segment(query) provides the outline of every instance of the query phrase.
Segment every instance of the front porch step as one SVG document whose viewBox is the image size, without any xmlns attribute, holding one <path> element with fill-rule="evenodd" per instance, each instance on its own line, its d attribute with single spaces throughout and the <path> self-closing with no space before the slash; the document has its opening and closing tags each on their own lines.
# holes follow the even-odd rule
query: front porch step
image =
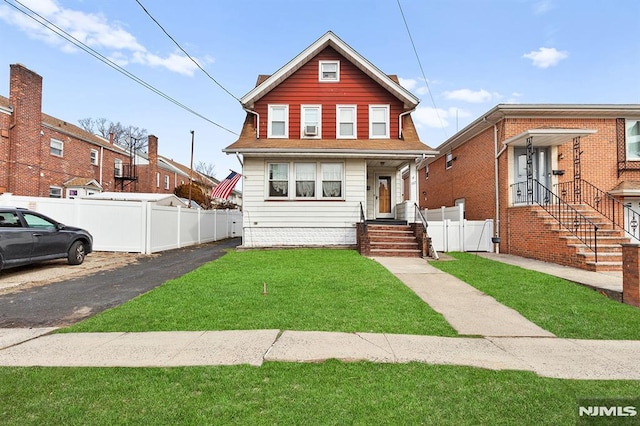
<svg viewBox="0 0 640 426">
<path fill-rule="evenodd" d="M 369 240 L 369 251 L 371 256 L 406 257 L 422 257 L 422 251 L 411 226 L 407 225 L 405 220 L 401 224 L 377 223 L 368 223 L 366 229 Z"/>
<path fill-rule="evenodd" d="M 387 257 L 421 257 L 421 251 L 416 249 L 417 250 L 401 249 L 391 249 L 387 248 L 383 249 L 373 249 L 373 247 L 370 251 L 370 255 L 374 257 L 376 256 Z"/>
</svg>

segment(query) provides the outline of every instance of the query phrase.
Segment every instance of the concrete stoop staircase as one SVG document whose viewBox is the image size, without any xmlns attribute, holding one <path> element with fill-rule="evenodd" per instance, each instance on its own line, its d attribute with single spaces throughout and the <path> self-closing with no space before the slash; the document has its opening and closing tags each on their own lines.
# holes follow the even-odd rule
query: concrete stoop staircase
<svg viewBox="0 0 640 426">
<path fill-rule="evenodd" d="M 419 243 L 410 225 L 374 224 L 369 224 L 366 229 L 370 239 L 370 252 L 371 256 L 416 257 L 421 257 L 422 253 Z"/>
<path fill-rule="evenodd" d="M 576 236 L 566 229 L 559 227 L 558 222 L 542 209 L 539 210 L 541 215 L 546 216 L 545 223 L 553 232 L 557 233 L 560 239 L 566 242 L 567 246 L 575 249 L 579 259 L 582 261 L 582 269 L 601 272 L 604 271 L 622 271 L 622 248 L 621 244 L 630 242 L 630 240 L 626 235 L 625 231 L 614 226 L 612 222 L 590 206 L 583 204 L 574 204 L 570 205 L 592 222 L 598 227 L 597 236 L 598 262 L 595 261 L 595 253 Z"/>
</svg>

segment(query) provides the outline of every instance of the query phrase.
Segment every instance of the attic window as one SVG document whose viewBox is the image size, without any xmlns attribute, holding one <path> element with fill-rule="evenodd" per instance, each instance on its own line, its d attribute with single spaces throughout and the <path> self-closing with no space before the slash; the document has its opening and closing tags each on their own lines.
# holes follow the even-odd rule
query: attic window
<svg viewBox="0 0 640 426">
<path fill-rule="evenodd" d="M 340 65 L 339 61 L 319 61 L 319 81 L 330 82 L 338 82 L 340 75 Z"/>
</svg>

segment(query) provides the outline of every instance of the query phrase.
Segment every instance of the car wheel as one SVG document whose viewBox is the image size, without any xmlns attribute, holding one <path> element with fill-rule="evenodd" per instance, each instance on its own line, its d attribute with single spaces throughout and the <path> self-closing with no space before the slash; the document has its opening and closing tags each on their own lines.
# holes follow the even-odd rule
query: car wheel
<svg viewBox="0 0 640 426">
<path fill-rule="evenodd" d="M 82 241 L 75 241 L 71 246 L 68 253 L 68 264 L 73 265 L 77 265 L 82 264 L 86 256 L 86 252 L 84 244 Z"/>
</svg>

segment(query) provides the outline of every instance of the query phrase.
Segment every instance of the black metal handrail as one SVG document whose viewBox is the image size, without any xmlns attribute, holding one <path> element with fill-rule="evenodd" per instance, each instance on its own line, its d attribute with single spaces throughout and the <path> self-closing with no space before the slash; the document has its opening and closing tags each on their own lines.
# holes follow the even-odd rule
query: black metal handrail
<svg viewBox="0 0 640 426">
<path fill-rule="evenodd" d="M 580 179 L 572 181 L 560 183 L 556 185 L 557 189 L 556 193 L 564 200 L 576 204 L 587 204 L 613 223 L 613 225 L 622 229 L 628 234 L 636 239 L 640 239 L 640 214 L 634 210 L 628 205 L 623 203 L 611 195 L 585 180 Z"/>
<path fill-rule="evenodd" d="M 534 178 L 532 182 L 519 182 L 511 185 L 513 200 L 514 204 L 537 204 L 550 214 L 558 223 L 560 227 L 566 229 L 588 247 L 595 254 L 595 261 L 597 264 L 598 258 L 597 236 L 598 226 L 568 203 L 559 197 Z"/>
<path fill-rule="evenodd" d="M 424 230 L 425 233 L 428 237 L 428 223 L 417 203 L 414 202 L 415 216 L 415 217 L 420 219 L 422 223 Z M 439 256 L 435 248 L 431 242 L 430 246 L 430 250 L 431 250 L 433 254 L 433 258 L 437 260 L 439 259 Z"/>
<path fill-rule="evenodd" d="M 359 203 L 360 209 L 360 220 L 363 224 L 364 229 L 366 232 L 367 225 L 366 218 L 362 202 Z"/>
</svg>

